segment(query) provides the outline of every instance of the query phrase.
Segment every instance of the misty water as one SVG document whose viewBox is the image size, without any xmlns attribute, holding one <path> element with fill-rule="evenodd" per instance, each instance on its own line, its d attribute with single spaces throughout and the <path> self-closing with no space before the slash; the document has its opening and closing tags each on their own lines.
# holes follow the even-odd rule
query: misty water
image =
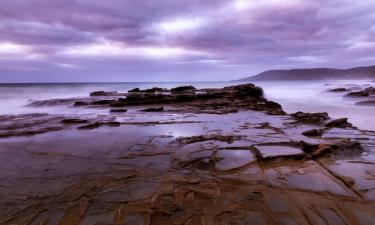
<svg viewBox="0 0 375 225">
<path fill-rule="evenodd" d="M 375 84 L 367 81 L 282 81 L 263 81 L 254 83 L 263 88 L 268 99 L 273 100 L 280 103 L 286 112 L 290 113 L 298 111 L 311 112 L 328 112 L 332 118 L 336 118 L 347 117 L 351 123 L 362 129 L 375 130 L 375 119 L 374 121 L 375 110 L 375 106 L 359 106 L 355 105 L 355 101 L 360 101 L 360 99 L 350 99 L 343 97 L 343 93 L 332 93 L 327 91 L 330 89 L 347 85 L 355 85 L 363 87 Z M 142 89 L 156 87 L 169 88 L 184 85 L 192 85 L 198 88 L 217 88 L 240 83 L 238 82 L 214 82 L 164 83 L 133 83 L 86 83 L 64 84 L 0 84 L 0 114 L 46 113 L 61 114 L 77 114 L 106 113 L 106 111 L 98 109 L 87 109 L 63 106 L 53 107 L 31 107 L 26 105 L 35 100 L 42 100 L 62 98 L 87 97 L 90 92 L 99 90 L 124 92 L 137 87 Z"/>
</svg>

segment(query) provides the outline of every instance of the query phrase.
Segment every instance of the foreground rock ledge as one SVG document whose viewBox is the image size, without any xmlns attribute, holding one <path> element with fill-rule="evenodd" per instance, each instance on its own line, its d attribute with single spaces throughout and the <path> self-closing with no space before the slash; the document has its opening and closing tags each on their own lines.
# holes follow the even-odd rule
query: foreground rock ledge
<svg viewBox="0 0 375 225">
<path fill-rule="evenodd" d="M 375 212 L 375 132 L 358 130 L 345 119 L 332 119 L 325 113 L 308 113 L 300 112 L 290 115 L 284 113 L 279 104 L 265 99 L 260 88 L 250 84 L 220 88 L 198 90 L 190 86 L 171 89 L 153 88 L 145 90 L 135 89 L 128 93 L 98 91 L 83 99 L 62 99 L 35 102 L 31 105 L 76 107 L 86 113 L 75 115 L 60 115 L 38 114 L 0 116 L 0 224 L 57 224 L 61 225 L 80 224 L 84 225 L 99 224 L 155 225 L 178 224 L 201 225 L 248 224 L 284 225 L 297 224 L 328 224 L 367 225 L 373 223 Z M 100 114 L 90 113 L 95 108 Z"/>
</svg>

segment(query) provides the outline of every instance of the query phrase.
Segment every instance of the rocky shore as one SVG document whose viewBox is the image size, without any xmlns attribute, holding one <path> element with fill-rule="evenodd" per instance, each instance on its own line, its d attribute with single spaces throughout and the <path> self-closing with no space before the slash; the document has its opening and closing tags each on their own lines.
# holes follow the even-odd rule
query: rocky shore
<svg viewBox="0 0 375 225">
<path fill-rule="evenodd" d="M 375 221 L 375 132 L 358 129 L 345 118 L 331 118 L 324 112 L 312 113 L 298 112 L 287 115 L 278 103 L 265 99 L 261 88 L 251 84 L 245 84 L 214 89 L 197 89 L 191 85 L 169 89 L 155 88 L 143 90 L 136 88 L 126 93 L 97 91 L 84 98 L 56 99 L 31 102 L 29 107 L 43 107 L 60 106 L 73 107 L 80 110 L 97 109 L 106 112 L 101 114 L 60 115 L 44 114 L 0 115 L 0 224 L 33 224 L 86 225 L 96 224 L 157 225 L 182 224 L 186 225 L 257 224 L 300 225 L 323 224 L 369 225 Z M 353 95 L 345 88 L 331 91 Z M 369 89 L 355 91 L 368 92 L 370 99 L 374 93 Z"/>
<path fill-rule="evenodd" d="M 349 84 L 342 87 L 339 87 L 331 89 L 328 91 L 335 93 L 343 93 L 343 97 L 344 97 L 351 100 L 355 102 L 355 105 L 364 106 L 375 106 L 375 87 L 368 85 L 361 86 L 359 85 L 353 85 Z"/>
</svg>

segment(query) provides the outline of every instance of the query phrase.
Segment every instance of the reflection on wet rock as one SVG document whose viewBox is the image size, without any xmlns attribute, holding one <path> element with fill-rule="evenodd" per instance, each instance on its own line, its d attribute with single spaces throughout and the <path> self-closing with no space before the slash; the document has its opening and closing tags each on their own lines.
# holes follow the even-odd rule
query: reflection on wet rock
<svg viewBox="0 0 375 225">
<path fill-rule="evenodd" d="M 223 225 L 232 224 L 324 224 L 340 224 L 369 225 L 375 218 L 375 166 L 375 132 L 364 131 L 348 125 L 346 120 L 330 120 L 327 113 L 306 113 L 300 112 L 290 115 L 285 114 L 279 105 L 264 99 L 262 89 L 249 84 L 218 89 L 199 90 L 188 86 L 169 90 L 154 88 L 144 90 L 134 89 L 128 93 L 96 92 L 89 98 L 45 103 L 45 106 L 56 103 L 87 112 L 79 115 L 51 115 L 47 114 L 3 115 L 0 119 L 0 224 L 8 225 L 19 224 L 57 224 L 61 225 L 122 224 L 152 225 L 181 224 Z M 162 110 L 141 111 L 150 108 L 158 109 L 165 106 Z M 92 113 L 92 109 L 104 109 L 99 113 Z M 74 102 L 83 107 L 73 107 Z M 110 108 L 116 103 L 119 108 Z"/>
</svg>

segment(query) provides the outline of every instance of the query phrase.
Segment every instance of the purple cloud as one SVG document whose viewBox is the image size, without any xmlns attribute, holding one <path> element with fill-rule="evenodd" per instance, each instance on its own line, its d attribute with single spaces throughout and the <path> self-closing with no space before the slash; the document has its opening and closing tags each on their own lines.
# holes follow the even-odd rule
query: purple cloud
<svg viewBox="0 0 375 225">
<path fill-rule="evenodd" d="M 230 80 L 253 74 L 267 69 L 305 67 L 336 67 L 343 68 L 371 64 L 375 57 L 375 16 L 372 9 L 375 8 L 375 2 L 370 0 L 357 1 L 353 0 L 270 0 L 266 1 L 242 0 L 223 1 L 219 0 L 169 0 L 151 1 L 147 0 L 129 1 L 112 0 L 108 1 L 92 0 L 1 0 L 0 5 L 0 82 L 61 81 L 117 81 L 153 80 L 158 81 L 192 80 Z"/>
</svg>

